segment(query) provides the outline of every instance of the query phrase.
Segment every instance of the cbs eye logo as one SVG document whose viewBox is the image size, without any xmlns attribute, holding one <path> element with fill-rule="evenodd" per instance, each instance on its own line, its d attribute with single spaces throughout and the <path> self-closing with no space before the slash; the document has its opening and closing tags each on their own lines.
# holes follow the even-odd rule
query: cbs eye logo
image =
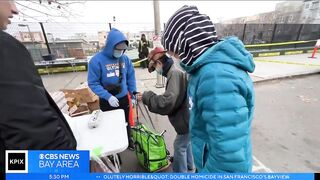
<svg viewBox="0 0 320 180">
<path fill-rule="evenodd" d="M 6 153 L 6 173 L 28 173 L 28 151 L 20 150 L 7 150 Z"/>
</svg>

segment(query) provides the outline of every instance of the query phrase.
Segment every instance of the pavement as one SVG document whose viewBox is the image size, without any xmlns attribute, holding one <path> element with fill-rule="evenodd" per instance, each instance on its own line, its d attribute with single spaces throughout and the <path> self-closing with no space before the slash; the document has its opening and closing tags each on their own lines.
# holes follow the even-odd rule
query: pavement
<svg viewBox="0 0 320 180">
<path fill-rule="evenodd" d="M 251 75 L 255 82 L 261 82 L 290 77 L 295 76 L 307 75 L 316 73 L 320 73 L 320 55 L 318 52 L 318 58 L 309 58 L 310 54 L 306 54 L 290 55 L 282 56 L 260 57 L 254 58 L 255 60 L 256 67 L 255 71 Z"/>
<path fill-rule="evenodd" d="M 252 131 L 253 153 L 256 158 L 272 171 L 277 172 L 306 172 L 310 173 L 315 172 L 320 172 L 320 120 L 320 110 L 319 112 L 320 102 L 320 74 L 305 76 L 297 78 L 277 80 L 256 84 L 255 89 L 256 96 L 254 118 L 252 126 Z"/>
<path fill-rule="evenodd" d="M 308 54 L 301 54 L 297 55 L 292 55 L 268 57 L 263 57 L 255 58 L 256 68 L 255 72 L 250 75 L 255 83 L 255 87 L 258 87 L 256 91 L 257 100 L 256 105 L 256 112 L 263 111 L 257 115 L 262 114 L 271 115 L 274 109 L 266 108 L 264 102 L 270 100 L 268 95 L 263 95 L 259 96 L 261 86 L 268 84 L 276 83 L 291 77 L 307 76 L 320 73 L 320 58 L 318 53 L 318 59 L 310 59 Z M 280 133 L 272 135 L 273 131 L 273 128 L 281 128 L 282 125 L 275 123 L 275 126 L 265 126 L 263 121 L 259 121 L 255 118 L 253 122 L 253 148 L 254 172 L 299 172 L 319 170 L 312 160 L 311 156 L 306 160 L 305 164 L 310 163 L 308 164 L 314 168 L 297 168 L 298 164 L 297 162 L 293 168 L 287 161 L 287 168 L 281 168 L 286 166 L 284 165 L 276 165 L 273 163 L 269 163 L 274 159 L 284 159 L 281 153 L 272 153 L 272 148 L 281 147 L 281 140 L 274 144 L 272 140 L 278 140 L 277 138 L 282 137 Z M 87 72 L 72 72 L 74 73 L 69 73 L 49 75 L 43 75 L 42 78 L 45 86 L 49 92 L 56 91 L 60 89 L 68 88 L 72 89 L 76 87 L 87 80 Z M 156 88 L 156 73 L 148 73 L 147 69 L 136 68 L 137 89 L 141 92 L 146 90 L 150 90 L 160 94 L 164 92 L 164 88 Z M 167 117 L 151 113 L 151 117 L 158 132 L 167 131 L 164 135 L 168 149 L 173 156 L 173 142 L 176 134 L 173 128 L 170 124 Z M 122 172 L 144 172 L 145 170 L 140 167 L 133 153 L 134 152 L 126 151 L 120 154 L 122 159 L 123 159 Z M 267 142 L 271 144 L 268 150 L 263 147 L 269 133 L 274 137 Z M 302 133 L 300 138 L 304 138 L 312 145 L 310 136 L 315 134 L 304 134 Z M 309 154 L 309 152 L 303 151 L 303 145 L 300 149 L 300 158 L 303 159 L 305 154 Z M 261 134 L 260 128 L 264 129 L 266 134 Z M 319 160 L 319 156 L 315 153 L 314 159 Z M 277 109 L 277 105 L 266 104 Z M 273 121 L 277 121 L 278 117 L 271 117 Z M 279 118 L 287 115 L 279 113 Z M 288 138 L 298 138 L 296 137 L 288 136 Z M 170 167 L 167 171 L 168 172 L 172 171 Z M 286 94 L 287 89 L 282 91 Z M 282 141 L 287 142 L 283 137 Z M 292 159 L 296 159 L 293 155 Z M 301 123 L 298 124 L 300 128 Z M 307 128 L 303 130 L 310 130 Z M 295 148 L 292 146 L 291 150 Z M 285 121 L 288 123 L 291 121 Z M 296 128 L 292 126 L 291 128 Z"/>
</svg>

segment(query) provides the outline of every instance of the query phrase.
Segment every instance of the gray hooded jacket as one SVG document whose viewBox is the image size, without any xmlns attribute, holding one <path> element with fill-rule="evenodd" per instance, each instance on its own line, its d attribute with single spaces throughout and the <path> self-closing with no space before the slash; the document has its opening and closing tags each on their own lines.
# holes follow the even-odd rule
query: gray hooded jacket
<svg viewBox="0 0 320 180">
<path fill-rule="evenodd" d="M 163 95 L 158 95 L 151 91 L 147 91 L 143 93 L 142 100 L 144 104 L 148 106 L 149 111 L 159 114 L 163 115 L 167 115 L 177 134 L 187 134 L 189 131 L 189 105 L 187 95 L 187 74 L 179 69 L 173 64 L 170 68 L 167 74 L 167 80 L 166 89 Z"/>
</svg>

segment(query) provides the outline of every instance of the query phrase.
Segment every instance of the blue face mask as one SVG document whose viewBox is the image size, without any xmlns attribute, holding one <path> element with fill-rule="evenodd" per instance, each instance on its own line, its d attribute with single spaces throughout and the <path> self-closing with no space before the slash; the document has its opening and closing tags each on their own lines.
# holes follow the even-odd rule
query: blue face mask
<svg viewBox="0 0 320 180">
<path fill-rule="evenodd" d="M 119 58 L 123 55 L 124 51 L 125 50 L 117 50 L 115 49 L 113 53 L 113 55 L 115 58 Z"/>
</svg>

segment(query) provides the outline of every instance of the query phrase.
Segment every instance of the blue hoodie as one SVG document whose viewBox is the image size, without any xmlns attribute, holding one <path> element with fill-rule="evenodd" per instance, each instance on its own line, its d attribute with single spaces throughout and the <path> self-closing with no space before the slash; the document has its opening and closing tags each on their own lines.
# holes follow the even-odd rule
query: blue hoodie
<svg viewBox="0 0 320 180">
<path fill-rule="evenodd" d="M 88 84 L 91 90 L 97 95 L 101 98 L 107 100 L 112 96 L 104 87 L 108 85 L 113 85 L 118 84 L 119 78 L 119 60 L 121 61 L 122 69 L 121 68 L 122 76 L 122 83 L 121 81 L 122 91 L 114 97 L 121 98 L 126 96 L 129 90 L 131 96 L 136 90 L 135 72 L 131 60 L 124 54 L 118 59 L 113 56 L 114 46 L 123 41 L 127 42 L 126 37 L 117 29 L 113 28 L 109 33 L 106 42 L 106 46 L 102 51 L 98 53 L 90 60 L 88 68 Z"/>
<path fill-rule="evenodd" d="M 243 43 L 238 38 L 232 37 L 220 42 L 208 49 L 190 66 L 181 65 L 190 75 L 188 87 L 189 101 L 191 107 L 190 120 L 190 130 L 193 154 L 196 167 L 199 172 L 213 172 L 217 173 L 228 172 L 251 172 L 252 168 L 251 129 L 251 122 L 253 117 L 254 105 L 254 94 L 253 83 L 248 73 L 254 71 L 255 66 L 252 56 L 244 47 Z"/>
</svg>

